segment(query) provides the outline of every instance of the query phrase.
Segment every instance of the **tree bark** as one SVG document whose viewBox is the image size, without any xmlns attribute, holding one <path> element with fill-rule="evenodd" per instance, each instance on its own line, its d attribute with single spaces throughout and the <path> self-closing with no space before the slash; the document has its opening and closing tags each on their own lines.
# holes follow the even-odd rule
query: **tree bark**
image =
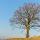
<svg viewBox="0 0 40 40">
<path fill-rule="evenodd" d="M 29 35 L 30 25 L 25 25 L 26 27 L 26 38 L 29 38 Z"/>
<path fill-rule="evenodd" d="M 29 27 L 27 27 L 27 31 L 26 38 L 29 38 Z"/>
<path fill-rule="evenodd" d="M 26 26 L 25 24 L 27 32 L 26 37 L 27 38 L 29 38 L 29 36 L 30 24 L 31 19 L 30 18 L 28 14 L 28 22 L 26 22 Z"/>
</svg>

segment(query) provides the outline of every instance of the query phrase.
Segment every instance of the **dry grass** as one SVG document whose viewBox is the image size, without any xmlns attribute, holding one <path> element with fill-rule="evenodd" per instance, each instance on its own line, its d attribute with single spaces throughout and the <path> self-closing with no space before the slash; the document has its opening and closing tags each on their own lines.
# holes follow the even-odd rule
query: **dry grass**
<svg viewBox="0 0 40 40">
<path fill-rule="evenodd" d="M 35 37 L 31 37 L 31 40 L 40 40 L 40 36 L 33 36 Z"/>
<path fill-rule="evenodd" d="M 38 36 L 33 36 L 35 37 L 27 38 L 11 38 L 6 40 L 40 40 L 40 36 L 36 37 Z"/>
<path fill-rule="evenodd" d="M 29 40 L 29 38 L 13 38 L 11 39 L 6 39 L 9 40 Z"/>
</svg>

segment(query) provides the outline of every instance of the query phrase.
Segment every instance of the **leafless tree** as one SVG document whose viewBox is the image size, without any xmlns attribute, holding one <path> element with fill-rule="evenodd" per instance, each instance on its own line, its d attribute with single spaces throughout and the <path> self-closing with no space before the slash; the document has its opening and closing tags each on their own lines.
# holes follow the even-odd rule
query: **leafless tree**
<svg viewBox="0 0 40 40">
<path fill-rule="evenodd" d="M 39 21 L 40 20 L 39 17 L 37 15 L 40 12 L 40 5 L 37 5 L 37 4 L 31 4 L 32 3 L 25 4 L 14 12 L 14 16 L 12 16 L 12 18 L 10 19 L 11 24 L 21 24 L 21 25 L 25 25 L 27 31 L 26 31 L 27 33 L 26 36 L 28 38 L 29 37 L 29 31 L 31 27 L 34 27 L 34 28 L 37 27 L 37 25 L 35 25 L 35 27 L 34 26 L 33 24 L 37 24 L 37 21 Z M 39 25 L 40 28 L 40 25 Z"/>
</svg>

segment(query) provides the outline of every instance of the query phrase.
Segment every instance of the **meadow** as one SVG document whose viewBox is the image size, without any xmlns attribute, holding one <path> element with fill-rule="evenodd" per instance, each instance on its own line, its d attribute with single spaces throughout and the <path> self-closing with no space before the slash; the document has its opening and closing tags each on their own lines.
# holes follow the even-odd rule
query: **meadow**
<svg viewBox="0 0 40 40">
<path fill-rule="evenodd" d="M 40 40 L 40 36 L 33 36 L 35 37 L 27 38 L 11 38 L 5 40 Z"/>
</svg>

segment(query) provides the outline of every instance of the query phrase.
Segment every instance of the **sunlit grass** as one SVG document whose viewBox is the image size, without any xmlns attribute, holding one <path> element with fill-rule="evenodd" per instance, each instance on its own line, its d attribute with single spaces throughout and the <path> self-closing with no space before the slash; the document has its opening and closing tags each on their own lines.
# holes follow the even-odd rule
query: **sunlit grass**
<svg viewBox="0 0 40 40">
<path fill-rule="evenodd" d="M 33 36 L 35 37 L 27 38 L 10 38 L 6 40 L 40 40 L 40 36 Z"/>
</svg>

